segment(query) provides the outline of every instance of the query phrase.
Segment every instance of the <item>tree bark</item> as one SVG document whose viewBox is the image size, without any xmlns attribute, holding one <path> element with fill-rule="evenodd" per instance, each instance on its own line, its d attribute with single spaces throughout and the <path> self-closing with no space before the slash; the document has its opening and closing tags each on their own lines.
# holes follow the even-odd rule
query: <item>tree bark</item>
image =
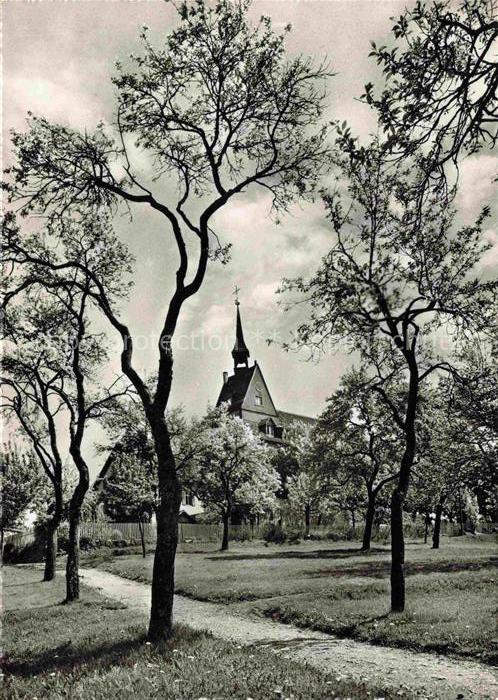
<svg viewBox="0 0 498 700">
<path fill-rule="evenodd" d="M 306 504 L 305 509 L 305 536 L 307 539 L 310 535 L 311 521 L 311 506 L 308 504 Z"/>
<path fill-rule="evenodd" d="M 426 512 L 425 514 L 424 527 L 425 525 L 424 534 L 424 544 L 427 544 L 430 521 L 430 516 L 428 512 Z"/>
<path fill-rule="evenodd" d="M 405 446 L 400 466 L 398 483 L 391 496 L 391 612 L 404 612 L 405 604 L 405 583 L 404 570 L 405 548 L 403 526 L 403 505 L 408 491 L 412 467 L 415 459 L 417 444 L 417 438 L 415 425 L 418 402 L 419 380 L 418 370 L 412 350 L 408 360 L 410 375 L 406 412 L 403 426 L 405 438 Z"/>
<path fill-rule="evenodd" d="M 66 602 L 71 602 L 78 599 L 80 594 L 79 583 L 79 553 L 80 521 L 81 517 L 80 508 L 75 507 L 70 509 L 69 522 L 68 551 L 67 555 L 66 572 Z"/>
<path fill-rule="evenodd" d="M 353 508 L 350 510 L 352 522 L 352 525 L 353 535 L 356 531 L 356 516 L 355 509 Z"/>
<path fill-rule="evenodd" d="M 362 546 L 361 551 L 369 551 L 371 546 L 371 542 L 373 525 L 375 515 L 376 495 L 375 491 L 371 491 L 368 495 L 368 503 L 365 518 L 365 527 L 364 529 Z"/>
<path fill-rule="evenodd" d="M 78 468 L 79 474 L 79 480 L 71 499 L 69 509 L 69 521 L 68 550 L 66 566 L 66 602 L 69 603 L 80 598 L 79 578 L 80 545 L 80 534 L 81 510 L 84 499 L 89 487 L 89 477 L 88 470 L 79 452 L 79 446 L 72 453 L 73 459 Z"/>
<path fill-rule="evenodd" d="M 391 500 L 391 603 L 391 610 L 394 612 L 403 612 L 405 605 L 404 557 L 405 552 L 403 526 L 403 497 L 399 490 L 394 489 Z"/>
<path fill-rule="evenodd" d="M 54 524 L 53 520 L 46 526 L 45 564 L 43 581 L 51 581 L 55 578 L 56 570 L 57 542 L 57 534 L 58 524 Z"/>
<path fill-rule="evenodd" d="M 435 518 L 433 534 L 432 543 L 432 549 L 439 549 L 440 544 L 441 522 L 443 507 L 445 499 L 445 496 L 441 496 L 436 506 L 435 511 Z"/>
<path fill-rule="evenodd" d="M 63 506 L 62 483 L 59 479 L 54 485 L 54 494 L 55 496 L 54 511 L 51 518 L 47 524 L 46 529 L 45 567 L 43 580 L 47 582 L 53 580 L 56 574 L 56 562 L 58 541 L 57 536 L 57 532 L 61 522 L 63 513 Z"/>
<path fill-rule="evenodd" d="M 182 488 L 176 473 L 176 466 L 166 422 L 164 416 L 151 414 L 149 418 L 157 455 L 159 504 L 156 512 L 157 538 L 153 568 L 151 610 L 148 633 L 149 640 L 156 642 L 168 640 L 172 636 L 174 587 L 174 568 L 178 537 L 178 516 L 181 503 Z"/>
<path fill-rule="evenodd" d="M 223 516 L 223 532 L 222 539 L 221 550 L 224 551 L 228 550 L 229 546 L 229 530 L 230 514 L 229 509 L 225 509 Z"/>
</svg>

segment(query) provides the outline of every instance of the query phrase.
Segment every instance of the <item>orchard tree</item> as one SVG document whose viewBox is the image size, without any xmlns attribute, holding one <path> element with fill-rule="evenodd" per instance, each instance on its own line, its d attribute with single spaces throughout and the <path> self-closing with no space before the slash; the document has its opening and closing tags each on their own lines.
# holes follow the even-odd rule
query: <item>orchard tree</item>
<svg viewBox="0 0 498 700">
<path fill-rule="evenodd" d="M 90 313 L 90 296 L 95 276 L 104 277 L 109 296 L 120 296 L 115 287 L 129 289 L 122 281 L 123 269 L 129 261 L 126 251 L 115 240 L 105 218 L 96 218 L 87 210 L 80 220 L 60 219 L 48 226 L 44 236 L 21 230 L 12 216 L 7 215 L 4 224 L 3 262 L 8 272 L 5 282 L 7 288 L 4 298 L 4 333 L 12 353 L 12 359 L 7 361 L 6 381 L 14 395 L 13 402 L 29 397 L 29 392 L 37 394 L 41 403 L 45 400 L 39 378 L 35 378 L 24 394 L 21 386 L 27 375 L 20 375 L 20 359 L 24 357 L 23 372 L 27 372 L 31 361 L 34 370 L 46 362 L 52 374 L 48 380 L 52 403 L 42 410 L 48 426 L 53 461 L 52 472 L 58 482 L 59 466 L 56 456 L 57 442 L 57 424 L 49 419 L 61 411 L 65 414 L 70 456 L 78 472 L 78 479 L 69 503 L 69 539 L 66 569 L 66 600 L 70 602 L 79 598 L 79 536 L 82 504 L 89 487 L 89 469 L 84 453 L 84 440 L 89 421 L 98 419 L 117 398 L 128 394 L 128 387 L 118 378 L 106 386 L 99 374 L 107 360 L 104 336 L 94 330 Z M 58 261 L 77 257 L 83 261 L 85 276 L 78 279 L 78 269 L 67 275 L 67 263 Z M 30 436 L 40 461 L 50 456 L 40 447 L 39 430 L 37 436 Z M 16 414 L 28 436 L 30 428 L 27 420 L 22 424 L 22 410 Z"/>
<path fill-rule="evenodd" d="M 140 530 L 143 556 L 146 555 L 143 523 L 150 521 L 152 515 L 156 514 L 159 503 L 156 458 L 151 432 L 141 404 L 129 399 L 116 401 L 109 409 L 103 417 L 102 423 L 108 434 L 107 444 L 99 447 L 100 451 L 108 454 L 108 462 L 97 481 L 98 489 L 101 493 L 100 499 L 104 506 L 105 511 L 115 519 L 123 517 L 138 522 Z M 193 462 L 204 451 L 203 427 L 199 420 L 186 418 L 182 408 L 175 408 L 168 412 L 166 418 L 177 470 L 181 478 L 182 472 L 191 468 Z"/>
<path fill-rule="evenodd" d="M 123 454 L 117 459 L 113 461 L 105 481 L 105 489 L 102 498 L 106 512 L 114 517 L 118 513 L 127 519 L 138 523 L 140 532 L 143 558 L 146 554 L 144 523 L 149 522 L 157 506 L 157 480 L 154 472 L 147 468 L 147 464 L 137 463 L 132 455 Z"/>
<path fill-rule="evenodd" d="M 372 371 L 371 384 L 391 411 L 396 427 L 401 433 L 399 472 L 391 497 L 391 606 L 393 611 L 403 611 L 405 604 L 403 510 L 417 449 L 417 414 L 421 387 L 434 372 L 455 370 L 450 357 L 441 357 L 431 349 L 430 339 L 451 329 L 456 343 L 468 336 L 489 333 L 496 325 L 496 281 L 484 282 L 474 272 L 489 244 L 483 242 L 483 227 L 489 212 L 485 208 L 473 225 L 458 227 L 454 208 L 437 187 L 432 192 L 426 191 L 422 209 L 418 198 L 414 197 L 412 164 L 386 162 L 385 149 L 375 141 L 368 148 L 360 147 L 346 130 L 336 145 L 343 150 L 338 169 L 342 187 L 325 196 L 327 212 L 336 240 L 317 272 L 308 280 L 301 279 L 286 281 L 282 290 L 298 292 L 309 304 L 309 317 L 297 330 L 295 345 L 322 349 L 340 346 L 359 353 L 362 363 Z"/>
<path fill-rule="evenodd" d="M 229 529 L 230 519 L 235 508 L 242 507 L 254 514 L 263 514 L 275 506 L 275 495 L 280 485 L 277 473 L 271 465 L 269 450 L 260 437 L 241 419 L 230 414 L 226 403 L 217 408 L 210 409 L 205 419 L 204 444 L 204 452 L 192 466 L 189 475 L 185 477 L 185 482 L 207 510 L 216 513 L 223 523 L 222 551 L 229 548 Z"/>
<path fill-rule="evenodd" d="M 296 473 L 287 479 L 288 499 L 292 508 L 300 514 L 304 521 L 306 538 L 310 535 L 312 516 L 320 512 L 326 507 L 327 481 L 320 467 L 315 460 L 315 454 L 313 442 L 313 432 L 310 425 L 296 419 L 285 429 L 285 440 L 287 444 L 283 449 L 288 458 L 296 464 Z"/>
<path fill-rule="evenodd" d="M 34 451 L 23 449 L 11 443 L 2 445 L 2 454 L 0 458 L 1 471 L 0 475 L 1 507 L 0 529 L 1 541 L 1 554 L 3 560 L 4 537 L 5 531 L 19 526 L 27 510 L 35 507 L 35 504 L 41 501 L 45 493 L 43 475 Z"/>
<path fill-rule="evenodd" d="M 367 85 L 364 99 L 377 109 L 380 122 L 394 151 L 403 155 L 416 155 L 426 174 L 432 177 L 443 173 L 444 165 L 450 162 L 456 165 L 465 154 L 479 152 L 484 146 L 495 147 L 498 137 L 498 57 L 496 51 L 498 28 L 496 0 L 438 0 L 428 3 L 419 1 L 395 20 L 392 31 L 394 42 L 388 46 L 373 46 L 372 54 L 383 71 L 384 87 L 379 95 L 371 83 Z"/>
<path fill-rule="evenodd" d="M 155 215 L 161 239 L 170 234 L 172 243 L 164 246 L 171 258 L 175 249 L 179 261 L 158 344 L 157 382 L 152 391 L 133 364 L 133 336 L 103 288 L 95 283 L 91 295 L 122 339 L 121 367 L 139 394 L 153 437 L 158 474 L 159 499 L 149 638 L 157 641 L 171 636 L 174 586 L 174 563 L 178 537 L 178 518 L 181 490 L 166 420 L 173 375 L 172 341 L 184 303 L 200 290 L 210 258 L 226 260 L 228 245 L 220 243 L 212 227 L 214 216 L 232 199 L 254 185 L 269 193 L 275 210 L 285 211 L 294 199 L 310 196 L 329 162 L 326 129 L 320 126 L 327 68 L 300 56 L 286 59 L 283 36 L 274 34 L 269 19 L 263 17 L 255 27 L 249 24 L 246 16 L 248 1 L 221 0 L 212 6 L 203 0 L 178 5 L 179 24 L 158 48 L 146 28 L 142 31 L 142 53 L 119 65 L 113 81 L 118 95 L 113 131 L 101 124 L 92 132 L 79 132 L 39 117 L 29 116 L 27 133 L 13 133 L 14 163 L 8 170 L 8 194 L 26 216 L 42 215 L 53 221 L 84 204 L 116 211 L 120 205 L 147 208 Z M 127 147 L 130 137 L 150 163 L 149 180 L 140 174 Z M 71 261 L 78 270 L 85 264 L 77 257 Z M 177 192 L 169 185 L 176 181 Z"/>
<path fill-rule="evenodd" d="M 364 493 L 366 506 L 362 550 L 366 552 L 370 549 L 377 499 L 385 487 L 394 482 L 398 477 L 400 431 L 393 422 L 392 414 L 381 398 L 371 387 L 365 371 L 352 368 L 342 377 L 340 387 L 327 401 L 327 407 L 320 417 L 315 436 L 316 450 L 321 456 L 323 467 L 334 481 L 345 486 L 349 484 Z"/>
<path fill-rule="evenodd" d="M 434 522 L 432 540 L 432 549 L 439 549 L 440 542 L 442 518 L 446 505 L 457 494 L 477 483 L 476 478 L 481 460 L 480 454 L 474 441 L 477 436 L 472 436 L 469 424 L 453 409 L 450 392 L 451 382 L 442 380 L 427 392 L 421 401 L 420 420 L 420 442 L 419 457 L 416 470 L 419 488 L 434 513 Z"/>
<path fill-rule="evenodd" d="M 48 505 L 45 523 L 45 558 L 44 581 L 52 581 L 56 574 L 57 531 L 63 517 L 63 462 L 57 425 L 57 417 L 61 410 L 61 401 L 58 391 L 63 387 L 65 377 L 61 369 L 52 363 L 50 350 L 45 346 L 30 347 L 26 338 L 20 343 L 16 343 L 14 352 L 6 353 L 2 359 L 2 375 L 0 382 L 3 388 L 3 400 L 2 411 L 7 420 L 16 423 L 32 445 L 33 451 L 51 486 L 52 495 L 47 494 Z M 48 320 L 48 309 L 44 306 L 44 318 Z M 17 340 L 20 329 L 17 323 Z"/>
</svg>

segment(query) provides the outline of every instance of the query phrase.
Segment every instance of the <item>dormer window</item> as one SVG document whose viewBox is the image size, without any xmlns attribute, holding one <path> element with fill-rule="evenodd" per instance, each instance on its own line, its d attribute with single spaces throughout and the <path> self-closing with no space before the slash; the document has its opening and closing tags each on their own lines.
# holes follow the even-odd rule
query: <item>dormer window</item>
<svg viewBox="0 0 498 700">
<path fill-rule="evenodd" d="M 262 406 L 263 402 L 262 396 L 258 394 L 256 394 L 255 397 L 255 405 L 258 406 Z"/>
</svg>

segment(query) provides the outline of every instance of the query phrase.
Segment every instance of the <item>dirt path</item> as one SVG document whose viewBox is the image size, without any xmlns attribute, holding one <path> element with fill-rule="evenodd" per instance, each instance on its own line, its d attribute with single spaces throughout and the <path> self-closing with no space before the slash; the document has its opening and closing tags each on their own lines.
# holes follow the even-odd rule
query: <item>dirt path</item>
<svg viewBox="0 0 498 700">
<path fill-rule="evenodd" d="M 207 630 L 218 637 L 241 644 L 264 646 L 285 657 L 308 663 L 330 673 L 394 689 L 406 697 L 448 700 L 479 698 L 498 700 L 498 674 L 492 669 L 473 661 L 455 660 L 440 656 L 372 645 L 351 640 L 339 639 L 329 635 L 269 621 L 251 619 L 229 613 L 225 606 L 202 602 L 175 595 L 174 611 L 176 620 L 198 630 Z M 150 605 L 150 586 L 95 569 L 81 570 L 82 581 L 87 585 L 100 589 L 106 596 L 120 601 L 128 606 L 148 613 Z"/>
</svg>

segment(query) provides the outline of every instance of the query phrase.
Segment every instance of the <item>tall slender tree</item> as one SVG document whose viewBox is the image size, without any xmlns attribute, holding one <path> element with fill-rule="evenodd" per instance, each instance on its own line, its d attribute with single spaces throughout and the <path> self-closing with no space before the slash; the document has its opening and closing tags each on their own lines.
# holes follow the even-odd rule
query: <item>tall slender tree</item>
<svg viewBox="0 0 498 700">
<path fill-rule="evenodd" d="M 362 360 L 373 372 L 372 386 L 383 399 L 403 437 L 399 473 L 391 499 L 391 606 L 393 611 L 403 611 L 405 604 L 403 511 L 417 449 L 417 417 L 421 385 L 436 371 L 454 371 L 451 359 L 430 348 L 436 332 L 453 332 L 455 339 L 489 333 L 495 328 L 498 281 L 481 281 L 475 269 L 488 245 L 483 239 L 483 225 L 490 211 L 486 207 L 473 225 L 457 228 L 454 208 L 437 187 L 425 196 L 422 209 L 412 190 L 418 176 L 411 171 L 411 163 L 390 164 L 383 146 L 375 142 L 367 148 L 359 146 L 347 131 L 337 142 L 344 154 L 339 169 L 345 187 L 325 196 L 328 216 L 337 240 L 317 271 L 309 280 L 298 279 L 285 282 L 282 290 L 298 291 L 309 303 L 309 317 L 297 330 L 296 343 L 321 349 L 340 346 L 359 352 Z M 400 381 L 403 400 L 398 404 Z"/>
<path fill-rule="evenodd" d="M 59 367 L 53 366 L 46 347 L 27 348 L 25 343 L 20 348 L 17 342 L 15 353 L 2 357 L 2 375 L 0 382 L 4 390 L 2 410 L 7 419 L 14 418 L 32 445 L 32 449 L 52 487 L 52 496 L 49 500 L 45 525 L 45 558 L 44 581 L 51 581 L 56 576 L 57 532 L 63 517 L 63 459 L 61 455 L 60 434 L 57 425 L 57 417 L 61 411 L 61 401 L 58 391 L 64 383 L 64 374 Z"/>
<path fill-rule="evenodd" d="M 369 378 L 364 371 L 352 369 L 342 377 L 340 387 L 328 400 L 327 407 L 320 417 L 315 434 L 315 449 L 323 466 L 335 484 L 355 484 L 365 495 L 365 524 L 363 533 L 362 550 L 367 552 L 370 548 L 377 501 L 383 490 L 398 478 L 399 449 L 400 437 L 399 429 L 393 423 L 391 411 L 385 404 L 380 396 L 371 388 Z"/>
<path fill-rule="evenodd" d="M 212 6 L 203 0 L 178 5 L 179 23 L 158 49 L 145 28 L 142 33 L 142 54 L 118 66 L 114 81 L 118 98 L 113 135 L 102 124 L 92 133 L 81 133 L 38 117 L 30 117 L 28 132 L 12 134 L 15 162 L 8 172 L 9 200 L 19 202 L 23 215 L 41 214 L 53 221 L 84 203 L 116 210 L 119 204 L 149 208 L 157 217 L 159 234 L 169 233 L 179 261 L 160 334 L 157 382 L 152 391 L 133 364 L 133 336 L 99 282 L 94 277 L 91 295 L 122 339 L 121 367 L 139 394 L 152 433 L 157 460 L 159 499 L 149 638 L 155 641 L 171 636 L 175 557 L 178 538 L 177 517 L 182 493 L 165 415 L 170 396 L 173 376 L 172 341 L 184 303 L 201 289 L 210 257 L 226 259 L 227 245 L 220 244 L 212 228 L 213 217 L 233 198 L 255 185 L 269 194 L 275 210 L 286 210 L 294 198 L 310 196 L 329 162 L 325 128 L 318 126 L 324 103 L 324 81 L 328 76 L 326 67 L 299 56 L 286 60 L 283 36 L 274 34 L 269 18 L 262 18 L 256 26 L 249 25 L 246 15 L 248 1 L 221 0 Z M 127 144 L 131 136 L 141 153 L 150 158 L 151 178 L 145 180 L 134 166 Z M 179 186 L 175 194 L 169 185 L 173 178 Z"/>
<path fill-rule="evenodd" d="M 30 437 L 41 461 L 48 460 L 47 473 L 57 487 L 60 481 L 60 443 L 54 418 L 62 409 L 65 413 L 70 456 L 77 470 L 78 478 L 69 503 L 69 543 L 66 570 L 66 598 L 68 602 L 79 599 L 79 535 L 82 504 L 89 487 L 89 469 L 84 453 L 84 443 L 88 422 L 101 417 L 103 411 L 119 397 L 128 393 L 128 386 L 118 378 L 107 384 L 98 375 L 107 359 L 104 336 L 94 330 L 89 313 L 90 292 L 92 280 L 89 270 L 105 279 L 109 296 L 118 280 L 121 288 L 123 269 L 130 263 L 125 249 L 113 244 L 114 240 L 105 219 L 92 218 L 90 211 L 79 221 L 61 219 L 55 223 L 57 237 L 49 227 L 44 238 L 21 230 L 12 216 L 8 215 L 4 223 L 3 261 L 8 271 L 4 301 L 4 331 L 13 356 L 4 363 L 7 373 L 4 381 L 13 391 L 13 406 L 26 398 L 35 404 L 40 403 L 49 430 L 51 454 L 43 448 L 40 432 L 31 430 L 32 426 L 21 409 L 17 414 L 23 428 Z M 74 273 L 67 276 L 65 266 L 57 261 L 62 257 L 74 259 L 77 255 L 82 261 L 86 275 L 78 279 Z M 45 379 L 40 379 L 48 366 L 51 375 Z M 26 373 L 33 378 L 26 389 Z M 29 394 L 34 392 L 40 398 L 36 400 Z"/>
</svg>

